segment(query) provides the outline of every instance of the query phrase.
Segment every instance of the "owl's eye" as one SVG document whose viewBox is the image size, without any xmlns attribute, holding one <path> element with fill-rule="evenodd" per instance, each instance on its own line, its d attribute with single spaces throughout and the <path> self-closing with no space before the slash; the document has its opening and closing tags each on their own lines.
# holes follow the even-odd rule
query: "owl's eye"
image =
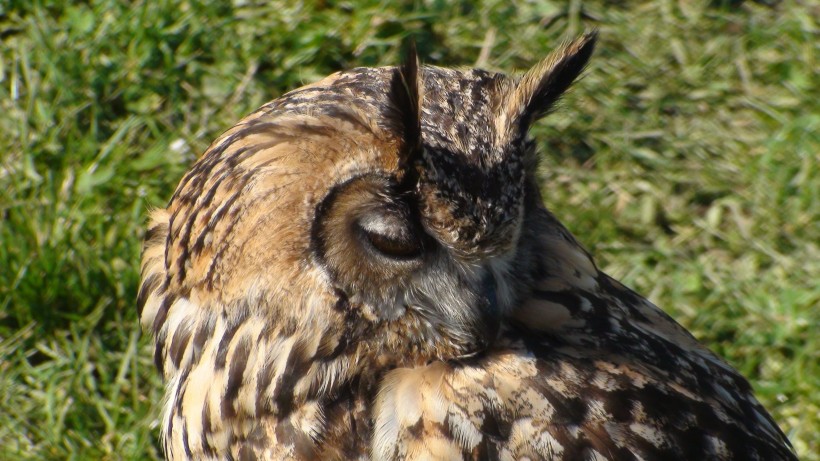
<svg viewBox="0 0 820 461">
<path fill-rule="evenodd" d="M 389 213 L 368 215 L 359 220 L 357 224 L 361 234 L 367 245 L 382 255 L 397 260 L 411 260 L 419 258 L 422 253 L 423 247 L 419 232 L 403 214 L 387 212 Z"/>
</svg>

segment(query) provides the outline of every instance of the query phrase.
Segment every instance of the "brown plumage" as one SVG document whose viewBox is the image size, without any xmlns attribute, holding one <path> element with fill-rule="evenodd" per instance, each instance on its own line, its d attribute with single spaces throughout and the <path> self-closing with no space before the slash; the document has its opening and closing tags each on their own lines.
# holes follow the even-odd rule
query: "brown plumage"
<svg viewBox="0 0 820 461">
<path fill-rule="evenodd" d="M 596 36 L 589 34 L 565 45 L 519 79 L 479 70 L 459 71 L 418 65 L 413 55 L 400 67 L 355 69 L 338 73 L 268 103 L 219 137 L 184 177 L 166 209 L 154 211 L 146 238 L 139 301 L 141 323 L 155 337 L 155 360 L 167 383 L 162 435 L 167 459 L 553 459 L 558 460 L 795 459 L 787 439 L 754 397 L 747 381 L 654 305 L 598 270 L 588 254 L 542 203 L 535 175 L 536 157 L 528 126 L 546 113 L 580 73 L 591 54 Z"/>
</svg>

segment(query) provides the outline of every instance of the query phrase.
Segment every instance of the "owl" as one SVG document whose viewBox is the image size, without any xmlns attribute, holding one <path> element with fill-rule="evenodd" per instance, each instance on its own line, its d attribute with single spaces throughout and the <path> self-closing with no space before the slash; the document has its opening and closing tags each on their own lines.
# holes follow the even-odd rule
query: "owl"
<svg viewBox="0 0 820 461">
<path fill-rule="evenodd" d="M 528 128 L 546 114 L 584 69 L 597 37 L 591 32 L 565 44 L 519 78 L 486 71 L 419 66 L 414 51 L 399 67 L 359 68 L 337 73 L 271 101 L 219 136 L 182 179 L 167 208 L 154 211 L 145 237 L 138 302 L 142 327 L 153 336 L 155 362 L 166 383 L 160 434 L 168 460 L 796 460 L 787 438 L 754 396 L 747 381 L 656 306 L 599 270 L 591 257 L 542 202 L 543 190 L 536 177 L 537 154 Z"/>
</svg>

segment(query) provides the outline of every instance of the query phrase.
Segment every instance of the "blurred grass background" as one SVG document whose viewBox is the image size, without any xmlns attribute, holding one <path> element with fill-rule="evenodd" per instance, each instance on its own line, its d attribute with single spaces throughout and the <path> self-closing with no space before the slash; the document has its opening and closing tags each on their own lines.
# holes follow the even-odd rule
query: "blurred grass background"
<svg viewBox="0 0 820 461">
<path fill-rule="evenodd" d="M 1 0 L 0 7 L 0 459 L 157 459 L 157 422 L 163 387 L 152 365 L 147 338 L 140 337 L 134 305 L 140 247 L 147 209 L 164 205 L 184 171 L 220 132 L 267 100 L 342 68 L 396 64 L 404 36 L 413 35 L 424 63 L 511 71 L 527 69 L 561 40 L 593 27 L 601 30 L 601 42 L 585 78 L 564 101 L 563 108 L 535 128 L 543 156 L 544 195 L 550 207 L 596 256 L 601 267 L 656 302 L 749 378 L 804 460 L 820 461 L 820 119 L 820 0 L 768 2 L 714 1 L 441 1 L 124 1 Z"/>
</svg>

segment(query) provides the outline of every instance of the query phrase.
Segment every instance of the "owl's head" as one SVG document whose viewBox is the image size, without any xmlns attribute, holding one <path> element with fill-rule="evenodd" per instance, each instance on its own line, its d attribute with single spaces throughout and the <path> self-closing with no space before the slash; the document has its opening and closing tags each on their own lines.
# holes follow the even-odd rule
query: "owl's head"
<svg viewBox="0 0 820 461">
<path fill-rule="evenodd" d="M 413 52 L 400 68 L 358 68 L 338 73 L 267 104 L 219 137 L 181 182 L 168 208 L 168 237 L 164 260 L 168 278 L 166 291 L 189 300 L 203 312 L 219 313 L 229 320 L 256 318 L 266 330 L 309 337 L 305 355 L 339 354 L 342 349 L 355 347 L 359 356 L 370 354 L 395 367 L 405 360 L 451 359 L 476 353 L 493 340 L 499 318 L 528 292 L 530 239 L 527 217 L 542 203 L 534 177 L 534 144 L 526 135 L 531 124 L 548 111 L 582 71 L 592 51 L 596 35 L 589 34 L 565 45 L 518 79 L 479 70 L 462 71 L 418 66 Z"/>
</svg>

